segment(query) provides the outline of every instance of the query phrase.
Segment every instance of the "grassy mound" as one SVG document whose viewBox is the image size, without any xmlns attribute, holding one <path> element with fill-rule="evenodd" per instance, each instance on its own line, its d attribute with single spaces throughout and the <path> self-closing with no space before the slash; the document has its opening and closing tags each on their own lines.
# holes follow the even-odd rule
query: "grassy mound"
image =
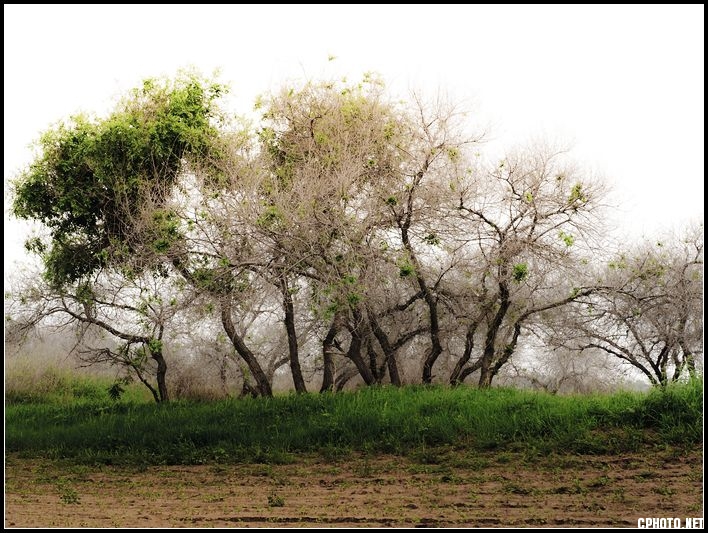
<svg viewBox="0 0 708 533">
<path fill-rule="evenodd" d="M 429 447 L 450 446 L 471 452 L 494 449 L 542 453 L 568 452 L 592 454 L 634 451 L 646 446 L 692 446 L 702 441 L 702 383 L 698 381 L 660 391 L 579 396 L 557 396 L 520 390 L 429 387 L 368 387 L 352 393 L 285 395 L 268 398 L 246 398 L 204 403 L 181 402 L 159 405 L 124 399 L 118 402 L 88 394 L 73 402 L 27 402 L 6 404 L 6 451 L 34 457 L 66 458 L 80 462 L 124 464 L 195 464 L 211 462 L 281 462 L 291 460 L 298 453 L 312 451 L 334 456 L 357 452 L 419 453 Z"/>
</svg>

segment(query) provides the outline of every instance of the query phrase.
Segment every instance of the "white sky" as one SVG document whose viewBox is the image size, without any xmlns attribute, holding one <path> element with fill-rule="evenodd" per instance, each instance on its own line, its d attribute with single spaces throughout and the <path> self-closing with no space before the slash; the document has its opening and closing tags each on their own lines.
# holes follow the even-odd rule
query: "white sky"
<svg viewBox="0 0 708 533">
<path fill-rule="evenodd" d="M 250 111 L 255 96 L 294 78 L 345 75 L 355 81 L 366 71 L 377 71 L 397 93 L 410 88 L 447 91 L 455 98 L 474 102 L 481 126 L 492 123 L 491 138 L 508 146 L 540 136 L 573 144 L 576 158 L 605 176 L 615 189 L 611 202 L 621 206 L 616 225 L 635 238 L 703 217 L 704 131 L 704 6 L 501 6 L 209 6 L 4 6 L 5 182 L 31 160 L 30 144 L 51 124 L 78 111 L 105 112 L 117 97 L 149 76 L 172 75 L 181 67 L 194 66 L 206 75 L 219 68 L 222 80 L 231 83 L 235 113 Z M 23 225 L 5 223 L 5 269 L 22 255 Z M 330 53 L 338 58 L 328 63 Z"/>
</svg>

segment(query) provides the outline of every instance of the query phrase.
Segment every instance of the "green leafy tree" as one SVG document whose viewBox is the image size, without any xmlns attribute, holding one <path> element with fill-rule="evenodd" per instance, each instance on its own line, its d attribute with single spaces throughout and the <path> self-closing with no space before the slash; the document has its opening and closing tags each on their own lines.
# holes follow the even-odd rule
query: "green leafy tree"
<svg viewBox="0 0 708 533">
<path fill-rule="evenodd" d="M 179 175 L 191 165 L 200 165 L 218 155 L 218 132 L 214 122 L 219 116 L 213 101 L 223 92 L 222 86 L 201 80 L 194 76 L 184 76 L 173 82 L 149 80 L 123 100 L 107 118 L 74 117 L 45 133 L 39 141 L 39 155 L 14 184 L 13 214 L 19 218 L 38 220 L 49 229 L 49 239 L 33 239 L 26 244 L 28 249 L 43 256 L 46 278 L 57 286 L 83 279 L 105 267 L 124 262 L 142 252 L 146 245 L 158 252 L 165 252 L 179 237 L 166 215 L 145 219 L 144 212 L 159 209 L 164 203 Z"/>
<path fill-rule="evenodd" d="M 216 164 L 222 151 L 217 123 L 220 117 L 215 101 L 224 90 L 221 85 L 203 80 L 194 75 L 186 75 L 171 81 L 147 80 L 119 103 L 107 118 L 76 117 L 49 130 L 40 139 L 38 156 L 14 183 L 13 215 L 41 222 L 48 230 L 46 237 L 30 239 L 26 244 L 28 250 L 40 255 L 43 260 L 47 297 L 54 297 L 54 305 L 45 309 L 47 315 L 61 313 L 78 322 L 100 328 L 124 342 L 124 347 L 116 353 L 106 350 L 102 352 L 112 362 L 120 361 L 134 369 L 160 402 L 168 399 L 166 380 L 167 365 L 162 350 L 163 321 L 156 321 L 142 331 L 128 332 L 121 323 L 120 312 L 131 311 L 140 314 L 139 301 L 117 304 L 115 299 L 100 300 L 103 281 L 123 278 L 125 287 L 144 274 L 166 277 L 168 273 L 163 256 L 175 258 L 174 251 L 183 237 L 174 216 L 164 208 L 180 176 L 188 170 L 198 169 L 213 180 L 220 179 Z M 149 358 L 158 385 L 154 388 L 142 372 Z M 106 321 L 95 311 L 99 308 L 112 310 L 114 321 Z"/>
</svg>

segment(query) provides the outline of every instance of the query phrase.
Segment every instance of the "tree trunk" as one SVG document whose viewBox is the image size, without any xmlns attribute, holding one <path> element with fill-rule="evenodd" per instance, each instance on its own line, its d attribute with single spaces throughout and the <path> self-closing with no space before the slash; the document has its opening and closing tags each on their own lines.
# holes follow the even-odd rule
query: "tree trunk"
<svg viewBox="0 0 708 533">
<path fill-rule="evenodd" d="M 502 323 L 511 304 L 509 297 L 509 290 L 505 281 L 499 282 L 500 296 L 500 306 L 487 330 L 483 354 L 481 361 L 479 387 L 482 388 L 490 388 L 494 375 L 493 366 L 497 336 Z M 506 272 L 502 271 L 500 277 L 504 278 Z"/>
<path fill-rule="evenodd" d="M 386 355 L 386 361 L 388 369 L 391 384 L 399 388 L 402 384 L 399 371 L 397 365 L 395 353 L 391 353 Z"/>
<path fill-rule="evenodd" d="M 257 384 L 258 392 L 263 396 L 272 396 L 272 389 L 267 377 L 257 360 L 254 354 L 250 351 L 236 331 L 231 315 L 231 303 L 227 298 L 223 298 L 221 304 L 221 312 L 222 324 L 228 337 L 231 341 L 238 354 L 239 354 L 247 365 Z"/>
<path fill-rule="evenodd" d="M 322 349 L 324 364 L 322 386 L 321 384 L 320 392 L 332 391 L 334 384 L 334 362 L 331 351 L 334 346 L 334 342 L 337 332 L 337 319 L 335 316 L 325 338 L 323 341 Z"/>
<path fill-rule="evenodd" d="M 160 398 L 159 393 L 151 383 L 142 374 L 137 366 L 131 366 L 132 369 L 136 374 L 138 378 L 148 389 L 151 393 L 156 403 L 160 403 Z"/>
<path fill-rule="evenodd" d="M 151 356 L 157 363 L 157 367 L 156 376 L 160 401 L 161 402 L 169 402 L 169 396 L 166 381 L 167 364 L 162 353 L 161 349 L 153 353 L 151 349 Z"/>
<path fill-rule="evenodd" d="M 696 367 L 694 355 L 689 348 L 688 349 L 683 341 L 679 341 L 680 346 L 683 354 L 683 359 L 684 363 L 687 367 L 689 375 L 691 379 L 695 379 L 697 375 L 696 372 Z"/>
<path fill-rule="evenodd" d="M 357 370 L 349 368 L 342 371 L 335 379 L 335 389 L 337 392 L 341 392 L 349 381 L 353 378 L 358 374 Z"/>
<path fill-rule="evenodd" d="M 388 337 L 381 327 L 373 313 L 369 312 L 370 323 L 372 331 L 377 339 L 384 353 L 391 383 L 393 385 L 399 387 L 401 386 L 401 381 L 396 359 L 395 354 L 396 350 L 392 347 Z"/>
<path fill-rule="evenodd" d="M 490 385 L 493 378 L 497 375 L 501 368 L 501 367 L 505 365 L 513 354 L 515 350 L 521 330 L 521 324 L 518 322 L 514 324 L 514 332 L 511 340 L 504 348 L 500 356 L 496 358 L 496 360 L 492 366 L 489 379 Z"/>
<path fill-rule="evenodd" d="M 375 381 L 374 377 L 369 367 L 361 355 L 362 342 L 358 335 L 353 335 L 347 355 L 347 356 L 354 364 L 367 385 L 373 385 Z"/>
<path fill-rule="evenodd" d="M 353 310 L 352 312 L 355 323 L 351 329 L 351 340 L 349 348 L 347 352 L 347 356 L 354 364 L 361 375 L 364 381 L 368 385 L 373 385 L 375 381 L 374 377 L 369 367 L 363 358 L 361 353 L 362 349 L 362 341 L 361 334 L 358 330 L 362 322 L 362 317 L 359 311 Z"/>
<path fill-rule="evenodd" d="M 428 308 L 429 313 L 430 335 L 431 345 L 429 350 L 425 357 L 422 374 L 422 383 L 427 384 L 432 383 L 432 370 L 435 363 L 442 352 L 442 347 L 439 336 L 440 334 L 437 303 L 437 300 L 433 292 L 427 284 L 420 270 L 420 265 L 415 254 L 409 238 L 408 229 L 410 225 L 410 215 L 401 227 L 401 232 L 402 242 L 405 248 L 408 253 L 415 272 L 416 280 Z"/>
<path fill-rule="evenodd" d="M 372 344 L 370 336 L 366 335 L 363 347 L 369 363 L 369 368 L 376 384 L 380 384 L 385 374 L 385 365 L 382 365 L 379 369 L 378 360 L 378 355 Z"/>
<path fill-rule="evenodd" d="M 470 366 L 464 368 L 461 372 L 457 383 L 462 384 L 467 377 L 475 372 L 481 368 L 481 359 Z"/>
<path fill-rule="evenodd" d="M 465 349 L 462 356 L 458 361 L 450 376 L 449 381 L 450 385 L 455 386 L 461 384 L 464 379 L 462 376 L 463 369 L 471 357 L 472 351 L 474 347 L 474 337 L 478 325 L 478 321 L 469 326 L 466 334 L 465 345 Z"/>
<path fill-rule="evenodd" d="M 280 288 L 283 296 L 284 318 L 287 333 L 290 367 L 296 392 L 301 393 L 307 392 L 305 382 L 302 373 L 299 358 L 298 342 L 295 325 L 295 316 L 292 296 L 289 289 L 287 281 L 283 278 L 280 279 Z"/>
</svg>

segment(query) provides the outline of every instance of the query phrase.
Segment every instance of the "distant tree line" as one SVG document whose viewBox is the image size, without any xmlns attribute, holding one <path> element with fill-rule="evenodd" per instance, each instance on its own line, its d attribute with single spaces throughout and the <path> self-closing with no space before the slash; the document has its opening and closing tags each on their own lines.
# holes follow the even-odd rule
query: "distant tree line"
<svg viewBox="0 0 708 533">
<path fill-rule="evenodd" d="M 381 81 L 370 74 L 354 85 L 343 81 L 306 82 L 258 98 L 258 122 L 229 118 L 217 104 L 226 88 L 192 74 L 173 80 L 149 80 L 126 96 L 106 118 L 74 117 L 43 134 L 35 160 L 14 182 L 12 212 L 17 217 L 41 222 L 45 231 L 29 240 L 25 247 L 42 259 L 43 274 L 26 280 L 8 297 L 6 329 L 21 335 L 36 327 L 73 328 L 79 336 L 78 353 L 85 362 L 116 364 L 145 384 L 159 403 L 170 398 L 166 345 L 192 350 L 195 359 L 219 352 L 239 363 L 245 393 L 271 396 L 274 374 L 288 372 L 296 392 L 340 390 L 353 380 L 367 385 L 440 382 L 490 387 L 502 369 L 512 365 L 518 347 L 533 340 L 551 350 L 630 365 L 658 388 L 698 372 L 702 361 L 703 223 L 661 241 L 615 245 L 607 238 L 604 184 L 575 167 L 565 151 L 539 145 L 516 149 L 495 161 L 481 153 L 483 136 L 471 132 L 466 115 L 442 99 L 430 102 L 416 95 L 403 102 L 388 96 Z M 97 346 L 96 330 L 113 339 Z"/>
</svg>

